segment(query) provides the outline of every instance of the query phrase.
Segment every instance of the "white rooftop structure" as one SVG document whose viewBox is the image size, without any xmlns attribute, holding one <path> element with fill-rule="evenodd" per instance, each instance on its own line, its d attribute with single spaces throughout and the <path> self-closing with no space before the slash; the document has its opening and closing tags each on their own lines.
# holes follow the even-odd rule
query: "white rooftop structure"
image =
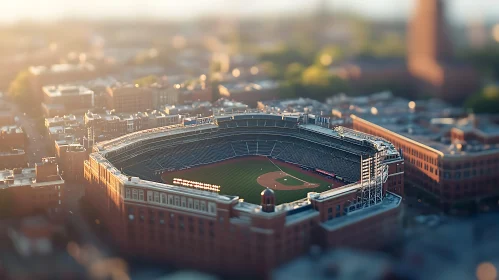
<svg viewBox="0 0 499 280">
<path fill-rule="evenodd" d="M 70 96 L 74 96 L 79 95 L 77 96 L 88 95 L 93 95 L 94 93 L 93 91 L 83 86 L 73 85 L 48 85 L 50 86 L 46 86 L 42 87 L 44 94 L 50 97 Z"/>
</svg>

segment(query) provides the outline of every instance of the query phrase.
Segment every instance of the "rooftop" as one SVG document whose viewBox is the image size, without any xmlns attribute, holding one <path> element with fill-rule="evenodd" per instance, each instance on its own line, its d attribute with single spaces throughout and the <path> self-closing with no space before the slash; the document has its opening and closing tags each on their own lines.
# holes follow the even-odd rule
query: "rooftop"
<svg viewBox="0 0 499 280">
<path fill-rule="evenodd" d="M 93 95 L 93 91 L 83 86 L 69 85 L 52 85 L 50 86 L 46 86 L 42 87 L 42 89 L 45 94 L 46 95 L 50 97 L 71 96 L 92 95 Z"/>
<path fill-rule="evenodd" d="M 38 75 L 52 73 L 78 72 L 83 71 L 94 71 L 95 69 L 94 65 L 88 63 L 85 63 L 81 64 L 56 64 L 49 66 L 51 67 L 41 66 L 31 66 L 28 70 L 34 75 Z"/>
<path fill-rule="evenodd" d="M 61 117 L 62 116 L 57 116 L 50 118 L 45 118 L 45 124 L 49 126 L 51 126 L 55 124 L 64 123 L 68 122 L 69 123 L 83 122 L 83 118 L 80 116 L 81 117 L 76 117 L 76 116 L 71 114 L 69 115 L 65 115 Z"/>
<path fill-rule="evenodd" d="M 23 133 L 23 131 L 21 127 L 16 125 L 7 125 L 9 126 L 4 126 L 0 127 L 0 130 L 3 135 L 3 133 L 12 134 Z"/>
<path fill-rule="evenodd" d="M 499 126 L 485 121 L 479 126 L 474 126 L 468 119 L 446 118 L 432 118 L 422 122 L 417 120 L 412 120 L 410 116 L 401 116 L 397 118 L 379 117 L 366 117 L 366 119 L 360 118 L 360 121 L 367 121 L 378 126 L 380 130 L 384 129 L 397 134 L 417 144 L 433 150 L 437 153 L 443 156 L 455 156 L 476 155 L 484 153 L 495 153 L 499 152 L 499 144 L 484 144 L 476 140 L 471 140 L 465 143 L 452 141 L 449 136 L 451 129 L 456 129 L 461 130 L 466 133 L 472 132 L 484 138 L 492 138 L 499 137 Z"/>
<path fill-rule="evenodd" d="M 278 83 L 274 81 L 270 80 L 263 80 L 265 81 L 251 82 L 226 83 L 222 85 L 219 85 L 219 89 L 221 92 L 226 91 L 224 92 L 229 92 L 233 94 L 236 93 L 242 93 L 250 91 L 256 91 L 270 89 L 277 89 L 278 87 Z"/>
<path fill-rule="evenodd" d="M 6 170 L 0 171 L 0 190 L 8 187 L 12 187 L 30 185 L 36 181 L 36 173 L 35 168 L 26 168 L 22 169 Z"/>
<path fill-rule="evenodd" d="M 25 151 L 22 149 L 11 149 L 7 150 L 0 150 L 0 156 L 4 156 L 15 155 L 25 154 Z"/>
<path fill-rule="evenodd" d="M 376 205 L 364 208 L 356 211 L 350 212 L 347 214 L 322 223 L 321 226 L 325 229 L 330 231 L 338 229 L 350 224 L 363 220 L 372 216 L 378 215 L 382 213 L 396 208 L 400 206 L 402 199 L 401 197 L 393 193 L 387 192 L 382 202 Z"/>
</svg>

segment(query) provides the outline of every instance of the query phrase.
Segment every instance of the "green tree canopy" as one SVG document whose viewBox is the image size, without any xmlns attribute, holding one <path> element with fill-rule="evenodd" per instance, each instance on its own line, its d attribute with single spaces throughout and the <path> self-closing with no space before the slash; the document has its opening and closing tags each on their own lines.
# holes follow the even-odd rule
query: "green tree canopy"
<svg viewBox="0 0 499 280">
<path fill-rule="evenodd" d="M 157 76 L 153 75 L 149 75 L 149 76 L 142 77 L 135 80 L 134 81 L 135 84 L 137 84 L 142 87 L 143 86 L 149 86 L 157 82 L 158 82 L 159 78 Z"/>
<path fill-rule="evenodd" d="M 481 92 L 475 95 L 468 99 L 466 103 L 466 107 L 471 108 L 476 113 L 499 113 L 499 87 L 494 85 L 490 86 L 486 86 Z"/>
<path fill-rule="evenodd" d="M 287 67 L 284 75 L 286 80 L 287 81 L 294 84 L 297 84 L 301 82 L 302 75 L 304 70 L 305 70 L 305 66 L 299 63 L 292 63 L 287 66 Z"/>
<path fill-rule="evenodd" d="M 481 71 L 484 76 L 491 79 L 499 79 L 499 48 L 495 45 L 491 45 L 493 46 L 488 46 L 478 50 L 469 50 L 462 54 L 464 59 L 471 63 Z"/>
<path fill-rule="evenodd" d="M 326 87 L 330 85 L 330 78 L 331 76 L 327 69 L 321 66 L 313 65 L 304 70 L 302 76 L 302 81 L 303 85 L 308 86 L 319 86 Z"/>
<path fill-rule="evenodd" d="M 344 53 L 342 49 L 340 47 L 336 46 L 327 46 L 317 53 L 315 60 L 315 64 L 324 66 L 328 66 L 335 62 L 336 62 L 340 60 L 344 57 Z"/>
<path fill-rule="evenodd" d="M 20 72 L 19 72 L 15 79 L 10 83 L 8 91 L 8 96 L 17 103 L 23 106 L 30 106 L 34 104 L 35 100 L 30 86 L 29 75 L 29 71 L 25 70 Z"/>
</svg>

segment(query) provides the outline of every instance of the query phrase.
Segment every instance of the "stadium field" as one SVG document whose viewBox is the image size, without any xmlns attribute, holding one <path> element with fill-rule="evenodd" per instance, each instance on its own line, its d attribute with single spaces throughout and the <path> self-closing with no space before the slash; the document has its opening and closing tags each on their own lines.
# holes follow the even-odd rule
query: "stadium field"
<svg viewBox="0 0 499 280">
<path fill-rule="evenodd" d="M 275 180 L 283 185 L 290 186 L 300 186 L 304 184 L 304 182 L 300 180 L 290 176 L 286 176 L 284 177 L 283 177 L 275 179 Z"/>
<path fill-rule="evenodd" d="M 276 196 L 276 203 L 279 204 L 290 202 L 300 199 L 305 198 L 308 192 L 322 192 L 328 190 L 331 186 L 337 187 L 342 186 L 340 182 L 329 180 L 315 172 L 303 170 L 295 165 L 274 160 L 270 161 L 267 157 L 246 157 L 229 160 L 218 163 L 170 172 L 163 173 L 162 180 L 166 183 L 171 184 L 174 178 L 178 178 L 212 184 L 221 186 L 220 194 L 236 195 L 251 203 L 260 204 L 260 193 L 266 186 L 274 189 Z"/>
</svg>

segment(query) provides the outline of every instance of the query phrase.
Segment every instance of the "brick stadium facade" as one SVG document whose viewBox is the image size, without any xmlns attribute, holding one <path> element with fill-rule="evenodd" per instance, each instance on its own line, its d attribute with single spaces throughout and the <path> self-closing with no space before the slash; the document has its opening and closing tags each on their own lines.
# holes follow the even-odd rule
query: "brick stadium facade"
<svg viewBox="0 0 499 280">
<path fill-rule="evenodd" d="M 391 180 L 395 188 L 404 168 L 397 173 L 389 174 L 401 159 L 397 150 L 387 141 L 340 127 L 332 129 L 317 125 L 318 119 L 313 116 L 288 116 L 261 114 L 243 114 L 198 120 L 197 124 L 186 126 L 180 125 L 138 132 L 98 144 L 84 165 L 84 174 L 86 181 L 86 198 L 96 209 L 108 233 L 121 253 L 129 256 L 170 263 L 179 266 L 226 273 L 231 275 L 260 276 L 268 275 L 271 269 L 309 251 L 311 245 L 316 244 L 324 247 L 349 246 L 360 248 L 376 248 L 395 239 L 400 225 L 401 197 L 386 190 Z M 140 160 L 153 161 L 154 155 L 163 151 L 175 157 L 165 145 L 192 142 L 186 139 L 204 140 L 192 145 L 213 143 L 218 146 L 202 149 L 178 146 L 171 148 L 177 151 L 184 149 L 199 163 L 204 158 L 212 162 L 239 156 L 232 144 L 228 144 L 226 137 L 252 137 L 257 134 L 257 139 L 264 137 L 289 137 L 290 141 L 299 141 L 293 137 L 303 137 L 325 142 L 324 151 L 334 152 L 332 146 L 343 142 L 345 147 L 335 146 L 342 155 L 348 150 L 352 156 L 361 160 L 357 164 L 358 172 L 342 175 L 350 181 L 347 185 L 320 193 L 310 192 L 307 197 L 294 202 L 276 205 L 274 192 L 268 189 L 262 192 L 262 206 L 245 202 L 238 197 L 155 182 L 159 180 L 157 171 L 147 170 L 140 176 L 151 180 L 128 176 L 119 170 L 127 169 L 126 162 L 132 159 L 141 169 L 148 165 Z M 266 152 L 257 149 L 257 154 L 283 160 L 283 156 L 271 154 L 281 143 L 276 141 Z M 306 157 L 319 163 L 329 161 L 322 152 Z M 309 146 L 297 146 L 295 152 Z M 339 174 L 349 171 L 348 167 L 341 170 Z M 186 159 L 185 153 L 180 151 L 181 158 Z M 224 154 L 232 150 L 234 155 Z M 359 154 L 372 155 L 365 158 Z"/>
<path fill-rule="evenodd" d="M 473 124 L 465 128 L 453 127 L 448 131 L 449 143 L 444 144 L 431 140 L 438 133 L 437 127 L 430 127 L 432 132 L 428 137 L 420 136 L 412 137 L 403 133 L 393 131 L 353 115 L 353 129 L 381 137 L 392 143 L 398 148 L 403 150 L 403 156 L 406 165 L 405 174 L 408 183 L 423 190 L 436 198 L 437 202 L 443 206 L 450 206 L 462 203 L 467 203 L 480 200 L 485 198 L 499 195 L 499 191 L 497 187 L 498 173 L 493 171 L 499 170 L 499 150 L 495 147 L 499 142 L 498 133 L 488 135 Z M 475 151 L 471 143 L 478 143 L 473 146 L 481 148 Z M 449 147 L 457 147 L 449 151 Z"/>
</svg>

